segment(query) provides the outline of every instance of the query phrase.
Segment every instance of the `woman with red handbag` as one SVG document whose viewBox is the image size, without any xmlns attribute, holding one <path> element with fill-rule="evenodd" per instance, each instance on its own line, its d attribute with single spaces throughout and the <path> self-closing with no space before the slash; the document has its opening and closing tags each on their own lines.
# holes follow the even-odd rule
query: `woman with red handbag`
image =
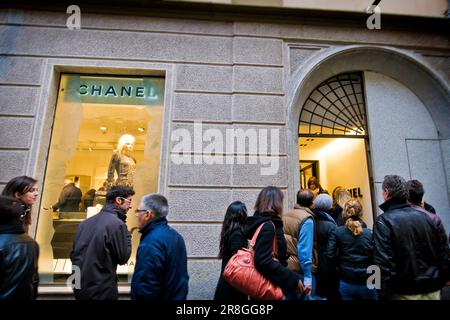
<svg viewBox="0 0 450 320">
<path fill-rule="evenodd" d="M 214 297 L 214 300 L 234 300 L 232 301 L 248 300 L 248 296 L 232 286 L 224 279 L 223 274 L 225 267 L 232 256 L 240 249 L 247 246 L 248 242 L 244 232 L 247 219 L 247 209 L 244 203 L 237 201 L 230 204 L 226 212 L 222 227 L 220 242 L 220 247 L 219 258 L 222 258 L 222 263 L 221 274 L 219 278 Z"/>
<path fill-rule="evenodd" d="M 287 268 L 287 248 L 286 241 L 284 237 L 283 224 L 281 217 L 283 210 L 283 194 L 280 189 L 270 186 L 263 189 L 258 196 L 255 206 L 255 212 L 253 216 L 248 218 L 246 230 L 246 236 L 250 239 L 261 224 L 263 224 L 259 234 L 256 239 L 254 260 L 255 267 L 261 274 L 283 290 L 284 295 L 298 293 L 302 293 L 304 289 L 303 284 L 296 273 Z M 276 237 L 277 252 L 274 258 L 273 250 L 274 237 Z"/>
</svg>

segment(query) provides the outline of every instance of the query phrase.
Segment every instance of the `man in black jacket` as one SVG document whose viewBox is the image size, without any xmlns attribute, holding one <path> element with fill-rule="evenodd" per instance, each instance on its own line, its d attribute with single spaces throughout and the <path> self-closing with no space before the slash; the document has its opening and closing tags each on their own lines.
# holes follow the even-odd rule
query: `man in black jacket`
<svg viewBox="0 0 450 320">
<path fill-rule="evenodd" d="M 439 292 L 447 280 L 449 264 L 447 252 L 447 244 L 440 238 L 438 228 L 427 214 L 412 207 L 407 202 L 408 195 L 405 181 L 402 177 L 395 175 L 389 175 L 384 178 L 382 186 L 383 195 L 385 202 L 379 207 L 385 212 L 376 219 L 374 230 L 374 262 L 381 268 L 381 288 L 380 295 L 381 299 L 436 300 L 440 299 Z"/>
<path fill-rule="evenodd" d="M 17 199 L 5 196 L 0 196 L 0 300 L 32 300 L 36 299 L 39 279 L 38 274 L 38 265 L 39 247 L 35 240 L 26 234 L 20 217 L 23 215 L 22 205 Z"/>
<path fill-rule="evenodd" d="M 71 180 L 67 179 L 64 182 L 64 186 L 62 190 L 57 203 L 52 206 L 54 212 L 58 210 L 61 212 L 79 212 L 79 205 L 81 201 L 82 197 L 82 192 Z"/>
<path fill-rule="evenodd" d="M 102 210 L 94 216 L 82 222 L 78 229 L 71 254 L 71 263 L 80 269 L 81 275 L 80 288 L 74 288 L 75 298 L 79 300 L 114 300 L 118 299 L 118 292 L 116 268 L 118 264 L 125 264 L 128 260 L 131 254 L 131 236 L 125 223 L 127 211 L 131 208 L 132 198 L 135 192 L 132 188 L 125 186 L 115 186 L 110 189 L 106 196 L 106 203 Z"/>
</svg>

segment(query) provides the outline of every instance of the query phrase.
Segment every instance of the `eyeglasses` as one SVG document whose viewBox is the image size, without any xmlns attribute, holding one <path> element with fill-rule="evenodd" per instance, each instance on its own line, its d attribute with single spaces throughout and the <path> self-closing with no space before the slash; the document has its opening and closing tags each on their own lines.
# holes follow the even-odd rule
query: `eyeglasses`
<svg viewBox="0 0 450 320">
<path fill-rule="evenodd" d="M 123 197 L 118 197 L 121 199 L 128 202 L 128 203 L 132 203 L 132 199 L 128 199 Z"/>
<path fill-rule="evenodd" d="M 136 214 L 142 212 L 146 212 L 149 210 L 145 209 L 136 209 L 135 212 Z"/>
</svg>

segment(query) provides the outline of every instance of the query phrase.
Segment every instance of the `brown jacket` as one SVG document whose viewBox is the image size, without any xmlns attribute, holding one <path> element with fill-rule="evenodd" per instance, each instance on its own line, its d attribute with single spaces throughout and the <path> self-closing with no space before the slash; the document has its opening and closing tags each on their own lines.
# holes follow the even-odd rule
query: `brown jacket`
<svg viewBox="0 0 450 320">
<path fill-rule="evenodd" d="M 314 219 L 314 214 L 309 208 L 301 207 L 296 204 L 293 209 L 286 213 L 282 216 L 284 228 L 284 232 L 287 244 L 287 252 L 289 256 L 288 261 L 288 268 L 297 273 L 302 274 L 303 272 L 300 267 L 297 251 L 298 236 L 300 228 L 307 219 L 310 218 Z M 317 268 L 317 246 L 316 235 L 314 231 L 313 257 L 312 255 L 312 272 L 316 274 Z"/>
</svg>

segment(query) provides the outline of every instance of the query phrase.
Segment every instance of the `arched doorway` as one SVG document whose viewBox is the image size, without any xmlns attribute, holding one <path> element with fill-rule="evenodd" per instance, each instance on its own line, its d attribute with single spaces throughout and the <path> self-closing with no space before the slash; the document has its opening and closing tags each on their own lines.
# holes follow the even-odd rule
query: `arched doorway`
<svg viewBox="0 0 450 320">
<path fill-rule="evenodd" d="M 433 68 L 420 56 L 411 51 L 388 47 L 352 45 L 353 46 L 335 47 L 322 50 L 296 67 L 290 77 L 288 91 L 288 118 L 287 143 L 291 151 L 288 155 L 288 161 L 291 174 L 288 175 L 288 200 L 290 207 L 295 201 L 295 193 L 300 185 L 299 150 L 299 120 L 302 109 L 311 93 L 323 82 L 339 74 L 357 72 L 363 73 L 366 93 L 370 92 L 372 99 L 368 103 L 371 114 L 367 116 L 371 146 L 370 155 L 372 165 L 374 198 L 377 205 L 382 202 L 381 185 L 384 174 L 400 174 L 406 179 L 419 178 L 429 190 L 427 194 L 435 196 L 434 202 L 438 203 L 440 214 L 446 228 L 450 228 L 450 125 L 450 87 L 443 74 Z M 411 109 L 420 110 L 420 117 L 411 117 Z M 426 134 L 414 127 L 423 127 L 422 121 L 428 129 Z M 402 126 L 396 127 L 394 122 L 402 122 Z M 397 95 L 396 100 L 390 99 L 392 95 Z M 433 156 L 427 158 L 423 154 Z M 378 107 L 384 107 L 381 112 Z"/>
<path fill-rule="evenodd" d="M 367 118 L 363 80 L 362 72 L 352 72 L 350 73 L 343 73 L 328 79 L 316 87 L 307 98 L 300 113 L 298 132 L 300 182 L 301 188 L 307 188 L 307 181 L 312 176 L 318 178 L 323 188 L 328 190 L 331 196 L 335 188 L 340 187 L 347 189 L 354 198 L 358 198 L 363 205 L 364 211 L 364 220 L 368 225 L 372 225 L 374 216 L 372 190 L 372 176 L 368 152 L 369 148 Z"/>
</svg>

